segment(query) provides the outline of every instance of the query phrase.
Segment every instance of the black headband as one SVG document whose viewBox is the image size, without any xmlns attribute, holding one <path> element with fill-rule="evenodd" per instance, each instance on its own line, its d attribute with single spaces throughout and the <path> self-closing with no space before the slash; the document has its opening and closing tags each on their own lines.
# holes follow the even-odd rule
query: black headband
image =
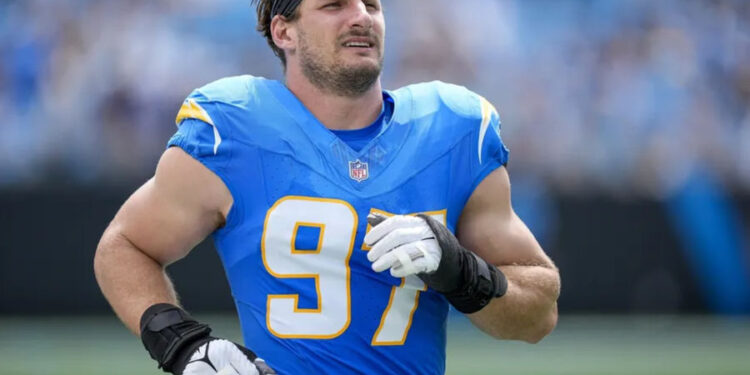
<svg viewBox="0 0 750 375">
<path fill-rule="evenodd" d="M 293 14 L 302 1 L 303 0 L 274 0 L 271 9 L 271 17 L 272 17 L 278 14 L 286 18 L 290 18 Z"/>
</svg>

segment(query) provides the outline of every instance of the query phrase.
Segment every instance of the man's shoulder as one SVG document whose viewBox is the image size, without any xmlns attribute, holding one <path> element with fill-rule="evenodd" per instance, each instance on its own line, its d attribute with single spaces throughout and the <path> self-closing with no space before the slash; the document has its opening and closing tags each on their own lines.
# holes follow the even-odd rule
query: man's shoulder
<svg viewBox="0 0 750 375">
<path fill-rule="evenodd" d="M 262 77 L 257 77 L 250 75 L 241 75 L 222 78 L 209 83 L 195 90 L 190 94 L 190 98 L 205 102 L 223 103 L 233 105 L 246 105 L 258 100 L 263 96 L 258 95 L 258 91 L 263 89 L 268 80 Z"/>
<path fill-rule="evenodd" d="M 256 125 L 263 122 L 254 120 L 274 115 L 274 110 L 278 111 L 278 106 L 270 93 L 270 82 L 274 82 L 263 78 L 250 75 L 243 75 L 222 78 L 207 84 L 192 91 L 183 103 L 176 120 L 178 126 L 183 119 L 194 118 L 221 127 L 237 127 L 236 121 L 241 121 L 244 127 L 250 124 Z"/>
<path fill-rule="evenodd" d="M 482 112 L 481 96 L 475 93 L 463 86 L 447 83 L 440 81 L 433 81 L 408 85 L 393 92 L 398 96 L 403 96 L 407 95 L 411 96 L 413 109 L 417 116 L 438 112 L 451 114 L 460 117 L 468 119 L 481 119 L 483 115 Z"/>
</svg>

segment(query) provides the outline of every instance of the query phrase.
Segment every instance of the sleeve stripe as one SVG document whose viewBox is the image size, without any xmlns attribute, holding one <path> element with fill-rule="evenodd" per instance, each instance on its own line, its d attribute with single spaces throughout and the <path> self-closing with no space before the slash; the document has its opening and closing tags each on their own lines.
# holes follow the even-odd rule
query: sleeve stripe
<svg viewBox="0 0 750 375">
<path fill-rule="evenodd" d="M 175 122 L 177 126 L 185 119 L 192 118 L 200 120 L 212 125 L 214 124 L 211 118 L 205 110 L 193 99 L 189 99 L 184 102 L 179 111 L 176 118 Z"/>
<path fill-rule="evenodd" d="M 482 163 L 482 147 L 484 139 L 490 123 L 492 111 L 493 111 L 492 106 L 487 100 L 480 96 L 481 109 L 482 115 L 482 121 L 479 134 L 478 141 L 478 155 L 480 166 Z"/>
<path fill-rule="evenodd" d="M 222 141 L 222 139 L 215 124 L 207 112 L 193 99 L 189 99 L 184 102 L 179 111 L 175 121 L 177 127 L 184 120 L 190 118 L 200 120 L 209 124 L 212 126 L 215 140 L 213 150 L 215 155 L 217 154 L 218 148 Z"/>
</svg>

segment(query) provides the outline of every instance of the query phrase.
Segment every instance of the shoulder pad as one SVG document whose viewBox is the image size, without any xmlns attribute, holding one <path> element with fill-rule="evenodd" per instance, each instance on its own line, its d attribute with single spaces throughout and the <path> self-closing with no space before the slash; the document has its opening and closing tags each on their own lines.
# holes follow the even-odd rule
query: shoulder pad
<svg viewBox="0 0 750 375">
<path fill-rule="evenodd" d="M 478 120 L 483 118 L 481 101 L 481 97 L 473 92 L 462 86 L 447 83 L 439 81 L 431 81 L 433 82 L 422 83 L 411 85 L 406 87 L 412 94 L 416 103 L 434 108 L 439 107 L 443 107 L 460 117 L 474 119 Z"/>
<path fill-rule="evenodd" d="M 207 84 L 200 88 L 195 90 L 193 94 L 198 94 L 204 97 L 207 101 L 228 103 L 229 104 L 246 102 L 251 95 L 248 95 L 255 90 L 255 86 L 265 79 L 248 75 L 240 75 L 242 76 L 226 77 Z"/>
<path fill-rule="evenodd" d="M 258 85 L 265 79 L 248 75 L 223 78 L 213 82 L 193 91 L 183 103 L 175 120 L 178 126 L 184 119 L 195 119 L 200 120 L 215 126 L 214 117 L 215 113 L 214 105 L 228 105 L 233 107 L 250 108 L 254 102 L 258 100 L 258 95 L 254 95 L 258 88 Z"/>
</svg>

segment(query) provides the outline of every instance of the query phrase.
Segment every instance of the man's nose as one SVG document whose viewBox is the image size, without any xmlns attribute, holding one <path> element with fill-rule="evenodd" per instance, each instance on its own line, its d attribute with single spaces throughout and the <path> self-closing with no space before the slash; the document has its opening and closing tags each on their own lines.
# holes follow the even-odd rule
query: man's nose
<svg viewBox="0 0 750 375">
<path fill-rule="evenodd" d="M 363 1 L 355 0 L 350 8 L 350 17 L 349 26 L 353 28 L 359 28 L 370 29 L 372 26 L 372 17 L 368 10 L 366 5 Z"/>
</svg>

